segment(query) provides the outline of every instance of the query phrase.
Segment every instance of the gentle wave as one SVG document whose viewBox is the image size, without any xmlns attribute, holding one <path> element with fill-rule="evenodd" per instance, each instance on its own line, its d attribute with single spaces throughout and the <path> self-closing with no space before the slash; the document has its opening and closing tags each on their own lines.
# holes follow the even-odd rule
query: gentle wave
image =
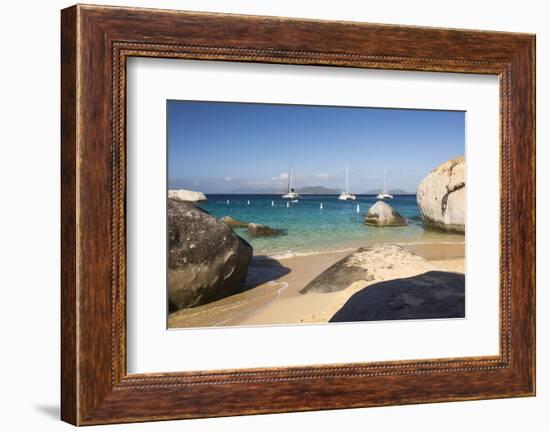
<svg viewBox="0 0 550 431">
<path fill-rule="evenodd" d="M 262 260 L 263 259 L 270 260 L 268 259 L 283 260 L 298 257 L 326 254 L 330 254 L 348 252 L 354 252 L 359 246 L 357 247 L 352 247 L 337 249 L 332 249 L 297 252 L 289 251 L 279 254 L 271 254 L 254 256 L 254 259 Z M 434 245 L 438 244 L 445 245 L 465 245 L 465 241 L 412 241 L 410 242 L 389 242 L 386 244 L 394 244 L 399 246 L 424 245 Z M 371 245 L 380 245 L 383 243 L 375 243 Z"/>
<path fill-rule="evenodd" d="M 282 260 L 297 257 L 316 255 L 346 252 L 351 252 L 357 249 L 357 247 L 353 247 L 349 248 L 330 250 L 322 250 L 303 252 L 295 252 L 289 251 L 285 253 L 281 254 L 268 255 L 264 256 L 255 256 L 256 259 L 263 259 L 261 258 L 270 259 Z"/>
</svg>

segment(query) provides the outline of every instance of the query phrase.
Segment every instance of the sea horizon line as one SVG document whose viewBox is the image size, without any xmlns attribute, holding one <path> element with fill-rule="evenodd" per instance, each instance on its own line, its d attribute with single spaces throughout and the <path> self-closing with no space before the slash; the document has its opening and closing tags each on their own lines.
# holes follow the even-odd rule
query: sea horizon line
<svg viewBox="0 0 550 431">
<path fill-rule="evenodd" d="M 220 192 L 202 192 L 206 195 L 236 195 L 234 196 L 242 195 L 246 195 L 281 196 L 287 192 L 267 193 L 257 193 L 253 192 L 249 193 Z M 337 196 L 341 193 L 307 193 L 297 192 L 303 196 Z M 377 196 L 380 192 L 374 192 L 370 193 L 353 193 L 354 195 L 359 196 Z M 409 192 L 405 193 L 391 193 L 395 196 L 412 195 L 416 195 L 416 192 Z"/>
</svg>

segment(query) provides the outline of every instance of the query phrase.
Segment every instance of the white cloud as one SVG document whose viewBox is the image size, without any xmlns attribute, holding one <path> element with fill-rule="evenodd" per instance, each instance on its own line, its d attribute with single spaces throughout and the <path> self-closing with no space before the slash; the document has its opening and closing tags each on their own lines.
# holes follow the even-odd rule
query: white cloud
<svg viewBox="0 0 550 431">
<path fill-rule="evenodd" d="M 325 173 L 320 173 L 316 175 L 317 178 L 322 179 L 327 179 L 329 178 L 329 174 Z"/>
<path fill-rule="evenodd" d="M 284 180 L 288 179 L 288 173 L 286 172 L 282 172 L 284 173 L 281 173 L 277 176 L 272 177 L 272 179 L 273 181 Z"/>
<path fill-rule="evenodd" d="M 227 176 L 223 179 L 227 182 L 229 182 L 234 180 L 234 177 L 228 176 Z"/>
<path fill-rule="evenodd" d="M 247 180 L 242 180 L 242 184 L 248 186 L 264 186 L 271 185 L 271 183 L 269 180 L 261 179 L 249 179 Z"/>
</svg>

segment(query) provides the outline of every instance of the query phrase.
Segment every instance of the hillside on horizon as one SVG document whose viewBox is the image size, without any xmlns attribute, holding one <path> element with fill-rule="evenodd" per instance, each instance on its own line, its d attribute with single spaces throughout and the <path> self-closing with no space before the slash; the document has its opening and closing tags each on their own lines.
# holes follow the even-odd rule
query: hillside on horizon
<svg viewBox="0 0 550 431">
<path fill-rule="evenodd" d="M 340 189 L 330 188 L 329 188 L 322 186 L 307 186 L 297 189 L 298 193 L 307 194 L 338 194 L 342 191 Z"/>
<path fill-rule="evenodd" d="M 415 192 L 409 192 L 402 189 L 391 189 L 387 192 L 394 195 L 400 195 L 404 194 L 409 195 L 413 195 L 417 193 Z M 361 194 L 378 194 L 382 192 L 384 190 L 380 189 L 372 189 Z"/>
<path fill-rule="evenodd" d="M 206 192 L 206 194 L 263 194 L 276 195 L 286 193 L 286 189 L 276 188 L 265 188 L 242 187 L 223 192 Z M 304 187 L 295 188 L 297 192 L 304 195 L 337 195 L 341 193 L 342 189 L 323 187 L 325 186 L 304 186 Z M 416 192 L 409 192 L 402 189 L 391 189 L 387 192 L 394 195 L 414 195 Z M 382 189 L 373 189 L 360 193 L 354 193 L 360 195 L 376 195 L 383 191 Z"/>
<path fill-rule="evenodd" d="M 240 187 L 225 192 L 221 192 L 211 193 L 209 194 L 282 194 L 287 192 L 286 188 L 275 187 L 271 188 Z M 330 188 L 325 187 L 321 186 L 306 186 L 304 187 L 296 188 L 296 192 L 303 194 L 338 194 L 342 191 L 340 189 Z"/>
</svg>

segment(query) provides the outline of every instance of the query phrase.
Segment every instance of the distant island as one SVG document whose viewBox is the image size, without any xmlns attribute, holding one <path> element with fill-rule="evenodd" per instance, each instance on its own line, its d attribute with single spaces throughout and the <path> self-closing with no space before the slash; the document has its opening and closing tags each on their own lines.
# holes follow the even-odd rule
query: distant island
<svg viewBox="0 0 550 431">
<path fill-rule="evenodd" d="M 298 189 L 298 193 L 305 194 L 338 194 L 343 190 L 329 188 L 322 186 L 308 186 Z"/>
<path fill-rule="evenodd" d="M 317 194 L 322 195 L 337 194 L 341 193 L 342 189 L 329 188 L 322 186 L 307 186 L 296 190 L 301 194 Z M 402 189 L 390 189 L 388 192 L 395 195 L 414 195 L 416 192 L 409 192 Z M 359 194 L 368 195 L 376 195 L 382 192 L 382 189 L 375 189 Z"/>
<path fill-rule="evenodd" d="M 264 188 L 242 187 L 237 188 L 225 191 L 207 192 L 205 194 L 234 194 L 238 195 L 243 194 L 271 195 L 276 194 L 283 194 L 284 192 L 283 190 L 276 188 Z"/>
<path fill-rule="evenodd" d="M 391 189 L 388 191 L 390 194 L 397 195 L 413 195 L 417 193 L 413 192 L 409 192 L 402 189 Z M 376 194 L 376 195 L 382 192 L 384 190 L 380 189 L 372 189 L 361 194 L 368 194 L 368 195 L 372 194 Z"/>
<path fill-rule="evenodd" d="M 282 194 L 286 192 L 286 191 L 279 188 L 263 188 L 243 187 L 238 188 L 234 189 L 225 192 L 225 194 Z M 322 186 L 304 186 L 306 187 L 298 188 L 296 191 L 301 194 L 338 194 L 342 191 L 341 189 L 329 188 Z"/>
<path fill-rule="evenodd" d="M 226 192 L 206 193 L 207 194 L 259 194 L 276 195 L 285 193 L 285 190 L 281 190 L 280 188 L 265 188 L 243 187 L 227 190 Z M 337 195 L 341 193 L 343 189 L 331 188 L 317 185 L 315 186 L 306 186 L 295 189 L 299 194 L 308 195 Z M 390 189 L 388 193 L 396 195 L 414 195 L 416 192 L 409 192 L 402 189 Z M 360 195 L 378 195 L 383 189 L 373 189 L 362 193 L 357 193 Z"/>
</svg>

